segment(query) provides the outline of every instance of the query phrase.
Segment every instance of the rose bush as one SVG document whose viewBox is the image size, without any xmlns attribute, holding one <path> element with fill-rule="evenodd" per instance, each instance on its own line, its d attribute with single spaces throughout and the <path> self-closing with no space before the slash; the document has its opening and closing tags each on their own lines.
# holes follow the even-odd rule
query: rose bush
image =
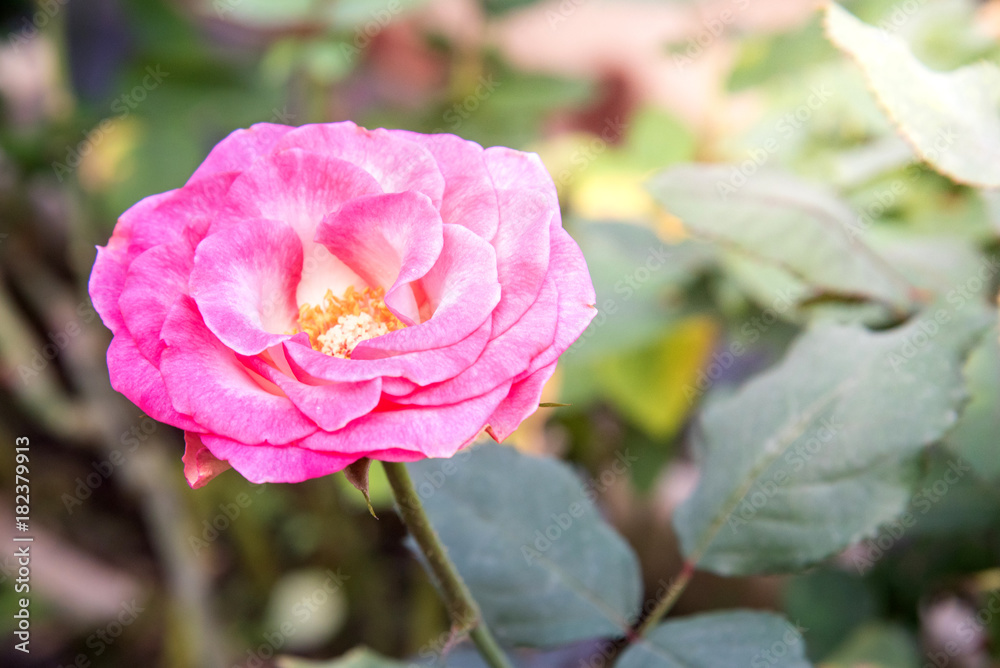
<svg viewBox="0 0 1000 668">
<path fill-rule="evenodd" d="M 501 441 L 537 408 L 542 387 L 553 372 L 558 356 L 579 336 L 595 314 L 593 288 L 582 253 L 562 227 L 554 184 L 537 156 L 500 147 L 487 149 L 454 136 L 365 129 L 346 122 L 293 127 L 265 123 L 234 132 L 216 146 L 183 187 L 144 199 L 122 214 L 106 247 L 99 248 L 89 287 L 94 306 L 115 335 L 107 353 L 112 385 L 152 417 L 185 430 L 185 473 L 191 486 L 199 486 L 230 466 L 253 482 L 294 482 L 335 472 L 365 456 L 391 462 L 450 456 L 485 430 Z"/>
</svg>

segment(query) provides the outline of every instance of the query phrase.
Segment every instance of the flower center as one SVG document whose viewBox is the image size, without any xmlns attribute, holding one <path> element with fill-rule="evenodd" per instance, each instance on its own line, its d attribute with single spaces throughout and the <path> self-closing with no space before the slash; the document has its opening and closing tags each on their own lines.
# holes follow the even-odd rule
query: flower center
<svg viewBox="0 0 1000 668">
<path fill-rule="evenodd" d="M 384 303 L 384 288 L 365 288 L 358 292 L 350 286 L 340 298 L 328 290 L 320 307 L 304 304 L 299 307 L 298 331 L 308 333 L 313 348 L 327 355 L 349 359 L 354 348 L 361 342 L 404 327 L 403 323 L 394 316 Z"/>
</svg>

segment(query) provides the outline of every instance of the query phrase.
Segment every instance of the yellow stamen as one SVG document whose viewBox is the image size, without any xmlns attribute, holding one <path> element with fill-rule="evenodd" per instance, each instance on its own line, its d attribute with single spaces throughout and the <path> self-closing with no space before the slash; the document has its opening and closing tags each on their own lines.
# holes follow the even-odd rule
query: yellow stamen
<svg viewBox="0 0 1000 668">
<path fill-rule="evenodd" d="M 406 326 L 385 306 L 383 288 L 365 288 L 358 292 L 350 286 L 342 297 L 337 297 L 328 289 L 321 306 L 300 305 L 297 332 L 308 332 L 312 347 L 325 354 L 349 359 L 355 346 L 361 342 L 402 328 Z"/>
</svg>

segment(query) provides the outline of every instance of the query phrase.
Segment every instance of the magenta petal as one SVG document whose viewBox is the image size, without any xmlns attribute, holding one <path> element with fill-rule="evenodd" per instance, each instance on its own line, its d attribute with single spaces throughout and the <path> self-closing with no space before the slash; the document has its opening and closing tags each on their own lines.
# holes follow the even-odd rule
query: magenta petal
<svg viewBox="0 0 1000 668">
<path fill-rule="evenodd" d="M 283 135 L 294 129 L 293 127 L 268 123 L 258 123 L 247 129 L 239 129 L 231 133 L 215 146 L 191 177 L 188 183 L 218 172 L 242 171 L 248 168 L 256 158 L 269 151 Z"/>
<path fill-rule="evenodd" d="M 441 252 L 443 244 L 443 233 L 440 215 L 426 196 L 415 191 L 358 198 L 347 203 L 336 212 L 326 217 L 317 230 L 316 241 L 322 244 L 370 285 L 386 287 L 385 303 L 408 325 L 419 323 L 419 310 L 411 290 L 402 290 L 411 282 L 423 277 L 434 264 Z"/>
<path fill-rule="evenodd" d="M 298 340 L 294 337 L 283 344 L 286 357 L 297 375 L 305 375 L 332 382 L 348 382 L 378 378 L 403 377 L 421 386 L 442 381 L 459 373 L 473 363 L 481 354 L 489 339 L 491 320 L 487 319 L 472 333 L 457 343 L 438 349 L 427 350 L 368 360 L 360 359 L 342 359 L 322 354 L 309 346 L 308 337 Z"/>
<path fill-rule="evenodd" d="M 193 263 L 194 249 L 191 243 L 183 239 L 175 242 L 154 247 L 141 254 L 130 266 L 119 301 L 121 312 L 128 329 L 143 355 L 155 365 L 159 364 L 164 345 L 160 338 L 160 333 L 169 310 L 178 297 L 187 293 L 188 279 Z"/>
<path fill-rule="evenodd" d="M 231 468 L 230 464 L 226 461 L 217 459 L 203 444 L 200 433 L 185 432 L 184 436 L 185 444 L 185 452 L 182 458 L 185 477 L 190 486 L 194 489 L 202 487 L 221 473 Z"/>
<path fill-rule="evenodd" d="M 427 135 L 401 130 L 390 130 L 393 135 L 418 143 L 433 155 L 444 178 L 445 188 L 440 210 L 442 219 L 446 223 L 463 225 L 484 239 L 491 239 L 495 236 L 499 220 L 499 209 L 495 187 L 485 163 L 483 148 L 478 144 L 450 134 Z"/>
<path fill-rule="evenodd" d="M 418 452 L 428 457 L 449 457 L 477 436 L 484 427 L 488 417 L 508 394 L 511 385 L 509 381 L 487 393 L 460 403 L 430 407 L 408 408 L 403 407 L 372 412 L 351 422 L 345 427 L 335 432 L 318 431 L 301 442 L 303 446 L 314 450 L 362 454 L 377 450 L 395 448 Z"/>
<path fill-rule="evenodd" d="M 529 368 L 521 375 L 527 375 L 555 361 L 583 332 L 597 313 L 595 306 L 596 296 L 583 254 L 576 243 L 562 227 L 553 227 L 552 232 L 552 240 L 550 264 L 550 276 L 554 279 L 559 290 L 559 321 L 553 345 L 534 360 Z"/>
<path fill-rule="evenodd" d="M 498 278 L 502 287 L 503 297 L 494 314 L 493 336 L 497 336 L 518 320 L 535 300 L 547 275 L 549 264 L 551 221 L 559 216 L 559 210 L 550 208 L 541 194 L 532 190 L 516 191 L 505 190 L 497 192 L 500 199 L 501 225 L 492 243 L 497 253 Z"/>
<path fill-rule="evenodd" d="M 132 230 L 130 252 L 132 257 L 152 247 L 186 238 L 196 242 L 203 237 L 213 219 L 219 215 L 230 187 L 237 175 L 233 173 L 218 173 L 190 183 L 158 200 L 155 207 L 130 216 Z"/>
<path fill-rule="evenodd" d="M 342 455 L 338 453 L 316 452 L 295 445 L 279 446 L 264 444 L 250 445 L 220 436 L 207 434 L 202 437 L 204 444 L 217 458 L 226 460 L 238 472 L 249 481 L 255 483 L 285 482 L 292 483 L 332 474 L 341 470 L 359 459 L 360 455 Z"/>
<path fill-rule="evenodd" d="M 208 236 L 197 248 L 190 277 L 190 290 L 206 325 L 224 343 L 235 352 L 245 355 L 256 354 L 287 339 L 297 326 L 298 310 L 296 295 L 303 264 L 302 245 L 294 230 L 287 224 L 270 220 L 250 220 Z"/>
<path fill-rule="evenodd" d="M 114 336 L 107 353 L 107 360 L 111 384 L 114 389 L 125 396 L 155 420 L 169 424 L 185 430 L 202 431 L 201 427 L 188 415 L 182 414 L 176 410 L 167 391 L 162 375 L 140 352 L 135 343 L 126 331 Z"/>
<path fill-rule="evenodd" d="M 317 227 L 324 216 L 356 197 L 382 193 L 381 189 L 376 181 L 357 166 L 336 158 L 298 149 L 291 149 L 265 156 L 244 172 L 234 181 L 228 193 L 226 216 L 231 222 L 244 218 L 262 218 L 282 221 L 294 227 L 304 245 L 313 243 Z"/>
<path fill-rule="evenodd" d="M 121 261 L 121 257 L 124 253 L 111 248 L 111 242 L 108 247 L 97 247 L 97 255 L 94 266 L 89 279 L 88 289 L 93 305 L 103 322 L 114 335 L 125 325 L 118 301 L 124 286 L 126 269 L 125 265 Z"/>
<path fill-rule="evenodd" d="M 500 285 L 497 280 L 495 251 L 489 244 L 464 227 L 444 224 L 444 244 L 437 261 L 420 282 L 433 310 L 433 316 L 421 324 L 393 331 L 379 337 L 361 342 L 352 352 L 352 359 L 367 360 L 425 350 L 439 349 L 462 341 L 489 319 L 494 308 L 500 300 Z"/>
<path fill-rule="evenodd" d="M 556 332 L 558 308 L 558 293 L 553 282 L 549 281 L 542 290 L 536 301 L 521 319 L 501 335 L 489 341 L 483 352 L 475 362 L 459 374 L 442 382 L 423 388 L 417 388 L 401 396 L 397 401 L 409 405 L 430 405 L 454 403 L 483 393 L 515 377 L 526 369 L 533 359 L 551 346 Z M 390 394 L 391 389 L 386 386 L 385 391 Z"/>
<path fill-rule="evenodd" d="M 496 190 L 535 191 L 544 198 L 546 208 L 558 211 L 558 199 L 554 183 L 544 164 L 537 154 L 519 151 L 504 147 L 497 146 L 484 150 L 484 160 Z"/>
<path fill-rule="evenodd" d="M 378 405 L 381 394 L 381 378 L 376 378 L 368 381 L 337 383 L 331 383 L 314 379 L 310 384 L 284 374 L 257 358 L 246 358 L 241 360 L 251 369 L 273 383 L 287 395 L 294 405 L 322 429 L 332 431 L 339 429 L 352 420 L 371 411 Z"/>
<path fill-rule="evenodd" d="M 282 444 L 297 440 L 315 431 L 317 426 L 299 411 L 286 396 L 266 380 L 261 379 L 237 359 L 234 353 L 218 340 L 205 326 L 193 300 L 186 296 L 180 298 L 171 310 L 163 327 L 162 337 L 167 345 L 161 360 L 161 371 L 168 391 L 176 407 L 191 415 L 205 430 L 244 442 L 260 443 L 265 442 Z"/>
<path fill-rule="evenodd" d="M 508 437 L 521 423 L 525 419 L 537 410 L 544 386 L 555 370 L 556 361 L 537 370 L 516 383 L 512 386 L 508 395 L 500 404 L 488 420 L 491 430 L 491 434 L 499 443 Z"/>
<path fill-rule="evenodd" d="M 436 208 L 440 207 L 444 186 L 444 180 L 432 155 L 418 144 L 398 137 L 383 129 L 369 130 L 360 127 L 349 121 L 337 123 L 304 125 L 285 135 L 275 147 L 276 151 L 299 148 L 334 157 L 358 167 L 372 176 L 386 193 L 410 191 L 420 192 L 429 197 Z"/>
</svg>

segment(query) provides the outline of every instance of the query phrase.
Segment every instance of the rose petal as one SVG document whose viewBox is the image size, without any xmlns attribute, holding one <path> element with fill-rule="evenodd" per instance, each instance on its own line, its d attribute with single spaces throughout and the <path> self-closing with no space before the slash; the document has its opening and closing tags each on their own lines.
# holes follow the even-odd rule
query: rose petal
<svg viewBox="0 0 1000 668">
<path fill-rule="evenodd" d="M 282 137 L 274 150 L 280 151 L 292 148 L 301 148 L 337 158 L 360 168 L 372 176 L 386 193 L 410 191 L 420 192 L 428 196 L 436 208 L 440 207 L 444 186 L 444 180 L 432 155 L 418 144 L 395 136 L 383 129 L 369 130 L 360 127 L 349 121 L 337 123 L 304 125 Z"/>
<path fill-rule="evenodd" d="M 125 324 L 142 354 L 154 365 L 158 365 L 165 345 L 160 338 L 162 327 L 170 308 L 180 296 L 187 293 L 189 275 L 193 265 L 194 247 L 188 240 L 182 239 L 175 242 L 153 247 L 141 254 L 130 266 L 119 301 L 119 305 Z"/>
<path fill-rule="evenodd" d="M 352 420 L 371 411 L 378 405 L 381 394 L 381 377 L 366 381 L 333 383 L 311 378 L 307 381 L 286 375 L 258 358 L 241 358 L 241 361 L 254 371 L 276 385 L 292 402 L 301 411 L 322 429 L 332 431 L 338 430 Z"/>
<path fill-rule="evenodd" d="M 558 292 L 553 281 L 549 281 L 540 293 L 537 300 L 520 320 L 498 337 L 490 340 L 480 357 L 464 371 L 440 383 L 402 393 L 397 401 L 409 405 L 434 405 L 454 403 L 483 393 L 515 377 L 526 369 L 534 358 L 550 347 L 554 340 L 558 321 Z M 391 393 L 390 387 L 385 387 L 384 391 Z"/>
<path fill-rule="evenodd" d="M 297 445 L 280 446 L 265 444 L 250 445 L 231 439 L 215 435 L 206 434 L 202 438 L 205 445 L 217 458 L 226 460 L 238 472 L 249 481 L 255 483 L 284 482 L 292 483 L 323 476 L 338 472 L 359 459 L 360 455 L 343 455 L 336 453 L 310 451 Z"/>
<path fill-rule="evenodd" d="M 290 126 L 267 123 L 258 123 L 247 129 L 239 129 L 231 133 L 215 146 L 189 179 L 189 183 L 217 172 L 244 171 L 252 165 L 256 158 L 270 151 L 278 140 L 294 128 Z"/>
<path fill-rule="evenodd" d="M 562 227 L 552 229 L 552 240 L 550 264 L 550 272 L 559 290 L 559 321 L 553 345 L 535 359 L 529 367 L 521 376 L 526 376 L 552 363 L 576 341 L 597 314 L 595 306 L 596 296 L 583 254 L 576 243 Z"/>
<path fill-rule="evenodd" d="M 296 295 L 303 264 L 302 245 L 294 230 L 285 223 L 269 220 L 248 220 L 241 224 L 210 235 L 197 247 L 190 276 L 190 290 L 207 327 L 224 343 L 235 352 L 245 355 L 256 354 L 287 339 L 297 326 L 298 310 Z"/>
<path fill-rule="evenodd" d="M 541 194 L 532 190 L 516 191 L 505 190 L 498 192 L 501 221 L 497 234 L 492 242 L 497 254 L 498 279 L 501 285 L 503 298 L 494 312 L 493 337 L 498 336 L 516 322 L 536 299 L 548 272 L 551 220 L 560 215 L 558 208 L 552 209 Z"/>
<path fill-rule="evenodd" d="M 444 178 L 445 188 L 440 209 L 442 219 L 446 223 L 463 225 L 484 239 L 491 239 L 495 236 L 499 220 L 499 208 L 495 187 L 486 165 L 482 146 L 450 134 L 427 135 L 401 130 L 389 130 L 391 134 L 422 145 L 433 155 Z"/>
<path fill-rule="evenodd" d="M 368 360 L 425 350 L 438 349 L 455 344 L 467 337 L 489 319 L 494 308 L 500 300 L 500 285 L 497 280 L 495 252 L 491 246 L 464 227 L 453 225 L 443 225 L 443 248 L 435 264 L 420 281 L 420 286 L 428 299 L 433 316 L 419 325 L 397 330 L 376 338 L 361 342 L 352 353 L 352 360 Z"/>
<path fill-rule="evenodd" d="M 491 322 L 488 318 L 481 326 L 460 342 L 438 349 L 421 351 L 384 358 L 368 360 L 338 358 L 323 354 L 311 348 L 307 335 L 298 335 L 282 344 L 286 357 L 296 375 L 307 375 L 330 382 L 350 382 L 382 377 L 384 382 L 394 377 L 403 377 L 419 385 L 425 385 L 444 380 L 459 373 L 478 359 L 489 340 Z"/>
<path fill-rule="evenodd" d="M 509 436 L 524 420 L 538 409 L 541 396 L 545 384 L 555 371 L 556 363 L 552 363 L 535 371 L 514 384 L 511 388 L 509 393 L 488 419 L 490 429 L 489 433 L 497 442 L 501 442 Z"/>
<path fill-rule="evenodd" d="M 466 401 L 455 404 L 413 408 L 388 405 L 355 420 L 336 432 L 319 431 L 302 440 L 302 446 L 314 450 L 345 453 L 362 453 L 392 448 L 418 452 L 428 457 L 450 457 L 479 434 L 485 426 L 487 419 L 509 392 L 511 385 L 509 381 L 487 393 Z"/>
<path fill-rule="evenodd" d="M 164 324 L 162 336 L 167 345 L 161 360 L 161 373 L 173 403 L 180 410 L 191 415 L 207 431 L 244 442 L 284 444 L 300 439 L 316 430 L 316 425 L 299 411 L 276 387 L 265 389 L 266 381 L 260 380 L 236 358 L 235 354 L 213 335 L 203 323 L 195 303 L 189 296 L 180 298 L 171 310 Z"/>
<path fill-rule="evenodd" d="M 194 489 L 202 487 L 214 478 L 231 467 L 228 462 L 217 459 L 204 445 L 199 434 L 186 431 L 184 435 L 185 445 L 185 452 L 182 458 L 185 477 L 190 486 Z"/>
<path fill-rule="evenodd" d="M 419 324 L 419 307 L 408 284 L 426 275 L 441 253 L 443 244 L 442 222 L 439 214 L 425 195 L 413 191 L 358 198 L 347 203 L 336 212 L 326 217 L 317 230 L 316 241 L 322 244 L 370 285 L 386 287 L 385 303 L 405 323 L 409 325 Z"/>
<path fill-rule="evenodd" d="M 185 430 L 200 431 L 204 430 L 190 417 L 176 410 L 167 391 L 162 375 L 140 352 L 136 344 L 126 331 L 114 336 L 107 353 L 107 361 L 112 388 L 125 396 L 155 420 L 166 423 Z"/>
</svg>

